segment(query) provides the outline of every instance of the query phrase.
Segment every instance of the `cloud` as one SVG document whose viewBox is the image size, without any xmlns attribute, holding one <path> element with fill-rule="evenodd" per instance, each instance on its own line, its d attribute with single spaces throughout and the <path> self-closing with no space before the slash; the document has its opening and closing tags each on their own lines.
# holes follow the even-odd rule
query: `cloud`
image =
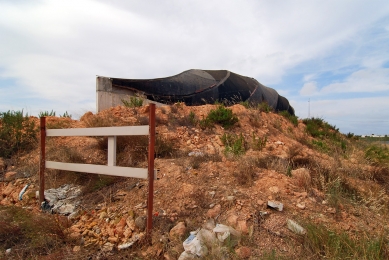
<svg viewBox="0 0 389 260">
<path fill-rule="evenodd" d="M 299 93 L 303 96 L 310 96 L 314 95 L 318 93 L 317 84 L 318 83 L 314 81 L 310 81 L 310 82 L 305 83 Z"/>
<path fill-rule="evenodd" d="M 324 94 L 333 93 L 359 92 L 372 92 L 389 91 L 389 68 L 378 68 L 376 69 L 365 69 L 359 70 L 353 73 L 342 82 L 332 83 L 328 85 L 323 87 L 320 92 Z"/>
</svg>

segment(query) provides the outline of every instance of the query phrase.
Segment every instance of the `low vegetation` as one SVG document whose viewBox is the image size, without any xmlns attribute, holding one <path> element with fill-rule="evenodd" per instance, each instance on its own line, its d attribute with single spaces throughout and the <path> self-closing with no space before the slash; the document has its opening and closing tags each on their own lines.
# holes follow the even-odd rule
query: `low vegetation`
<svg viewBox="0 0 389 260">
<path fill-rule="evenodd" d="M 155 150 L 156 166 L 161 168 L 155 191 L 155 228 L 152 246 L 139 242 L 128 250 L 104 252 L 101 244 L 81 245 L 82 253 L 73 252 L 72 248 L 80 243 L 69 240 L 69 233 L 64 231 L 71 223 L 49 214 L 37 214 L 20 207 L 0 206 L 0 252 L 12 247 L 11 259 L 38 259 L 42 256 L 64 258 L 64 254 L 52 255 L 67 249 L 66 257 L 74 259 L 96 258 L 96 251 L 102 259 L 126 258 L 133 259 L 161 259 L 167 255 L 177 258 L 183 250 L 182 243 L 189 233 L 203 225 L 205 216 L 219 205 L 222 210 L 213 218 L 222 223 L 246 220 L 247 228 L 237 246 L 228 244 L 225 252 L 217 251 L 220 247 L 211 248 L 209 254 L 205 259 L 218 259 L 224 254 L 233 259 L 240 259 L 236 247 L 251 247 L 251 259 L 389 259 L 389 243 L 386 222 L 389 210 L 389 150 L 387 146 L 362 141 L 350 133 L 343 135 L 338 129 L 319 118 L 302 119 L 298 128 L 298 119 L 286 112 L 265 114 L 271 111 L 266 103 L 256 106 L 243 102 L 248 111 L 240 107 L 232 109 L 219 104 L 212 107 L 204 106 L 202 110 L 179 103 L 157 110 L 157 132 Z M 124 216 L 144 216 L 147 181 L 132 180 L 116 177 L 55 170 L 47 170 L 47 187 L 57 187 L 68 182 L 84 185 L 83 194 L 92 201 L 88 207 L 82 207 L 82 215 L 75 219 L 78 224 L 84 219 L 91 219 L 87 226 L 95 221 L 109 222 L 109 229 L 114 235 L 105 235 L 104 244 L 109 237 L 113 244 L 117 245 L 115 228 Z M 30 178 L 28 182 L 37 183 L 36 176 L 39 158 L 37 151 L 38 131 L 34 120 L 21 112 L 9 111 L 0 114 L 0 157 L 6 158 L 6 163 Z M 78 163 L 107 164 L 107 137 L 69 138 L 47 139 L 47 160 Z M 80 125 L 87 127 L 98 127 L 148 124 L 148 119 L 139 101 L 135 98 L 125 106 L 131 107 L 104 111 L 97 114 L 87 113 L 77 123 L 67 114 L 47 119 L 48 128 L 65 128 Z M 148 136 L 117 137 L 117 166 L 147 167 Z M 297 235 L 287 229 L 285 222 L 289 218 L 296 219 L 306 230 L 306 235 Z M 189 230 L 178 240 L 171 239 L 169 231 L 178 222 L 184 222 Z M 286 205 L 283 212 L 274 211 L 267 207 L 266 200 L 279 200 Z M 94 240 L 97 236 L 92 232 L 80 231 L 78 235 L 87 237 L 91 232 Z M 306 203 L 304 210 L 296 206 L 300 203 Z M 110 208 L 109 203 L 121 202 Z M 46 110 L 41 116 L 51 116 Z M 12 203 L 28 203 L 23 200 Z M 305 123 L 305 132 L 299 130 L 303 127 Z"/>
<path fill-rule="evenodd" d="M 231 109 L 227 108 L 223 105 L 218 105 L 217 109 L 212 109 L 209 113 L 205 119 L 199 121 L 200 126 L 203 128 L 211 127 L 215 124 L 218 124 L 225 128 L 230 128 L 239 121 L 236 115 L 234 115 Z"/>
<path fill-rule="evenodd" d="M 123 99 L 121 100 L 124 106 L 127 107 L 131 108 L 140 107 L 143 105 L 144 99 L 140 97 L 132 96 L 130 96 L 129 100 Z"/>
<path fill-rule="evenodd" d="M 9 158 L 14 155 L 18 153 L 27 152 L 35 148 L 37 144 L 37 133 L 38 129 L 34 121 L 28 115 L 23 113 L 23 111 L 10 111 L 6 112 L 0 112 L 0 157 Z"/>
</svg>

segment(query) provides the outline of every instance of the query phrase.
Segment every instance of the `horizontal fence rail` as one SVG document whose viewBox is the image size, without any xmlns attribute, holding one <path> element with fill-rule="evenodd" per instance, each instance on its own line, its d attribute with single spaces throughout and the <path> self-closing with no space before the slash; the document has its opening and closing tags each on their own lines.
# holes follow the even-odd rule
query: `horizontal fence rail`
<svg viewBox="0 0 389 260">
<path fill-rule="evenodd" d="M 46 136 L 90 136 L 119 136 L 142 135 L 149 135 L 149 125 L 143 125 L 141 126 L 132 126 L 110 127 L 84 128 L 80 128 L 58 129 L 46 129 Z"/>
</svg>

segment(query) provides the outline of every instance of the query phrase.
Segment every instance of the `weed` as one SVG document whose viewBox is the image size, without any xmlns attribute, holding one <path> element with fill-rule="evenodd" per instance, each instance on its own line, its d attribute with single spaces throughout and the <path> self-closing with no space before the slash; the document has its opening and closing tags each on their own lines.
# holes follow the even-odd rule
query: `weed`
<svg viewBox="0 0 389 260">
<path fill-rule="evenodd" d="M 388 164 L 389 162 L 389 150 L 387 146 L 381 145 L 377 145 L 373 144 L 368 147 L 365 152 L 365 158 L 372 163 L 377 164 Z"/>
<path fill-rule="evenodd" d="M 309 223 L 305 225 L 307 233 L 304 239 L 304 246 L 314 258 L 327 259 L 388 259 L 389 255 L 388 240 L 387 242 L 386 234 L 382 234 L 376 238 L 363 237 L 357 238 L 352 238 L 346 232 L 339 233 L 329 230 L 325 227 L 316 223 Z"/>
<path fill-rule="evenodd" d="M 267 102 L 263 102 L 259 104 L 258 105 L 258 110 L 262 112 L 268 113 L 273 111 L 273 108 L 270 106 L 269 106 Z"/>
<path fill-rule="evenodd" d="M 66 117 L 67 118 L 54 118 L 54 120 L 48 119 L 46 125 L 47 129 L 60 129 L 69 128 L 71 126 L 71 122 L 70 118 Z"/>
<path fill-rule="evenodd" d="M 238 183 L 241 185 L 252 185 L 257 176 L 256 172 L 255 159 L 253 158 L 245 158 L 244 160 L 240 161 L 240 162 L 237 169 L 235 170 L 233 175 Z"/>
<path fill-rule="evenodd" d="M 48 111 L 43 111 L 43 112 L 41 111 L 38 116 L 39 117 L 43 117 L 54 116 L 52 117 L 56 116 L 56 112 L 52 110 L 50 112 Z"/>
<path fill-rule="evenodd" d="M 336 126 L 333 126 L 324 121 L 322 118 L 316 118 L 312 117 L 312 118 L 303 120 L 304 124 L 306 124 L 306 131 L 313 137 L 317 137 L 321 138 L 328 137 L 334 137 L 335 135 L 339 130 Z"/>
<path fill-rule="evenodd" d="M 259 113 L 255 111 L 250 111 L 249 116 L 249 120 L 251 124 L 251 126 L 256 127 L 254 128 L 258 128 L 262 125 L 261 122 L 260 113 Z"/>
<path fill-rule="evenodd" d="M 329 150 L 329 149 L 326 143 L 322 141 L 312 140 L 312 143 L 314 147 L 323 152 L 328 152 Z"/>
<path fill-rule="evenodd" d="M 117 118 L 111 115 L 107 114 L 95 114 L 97 115 L 90 114 L 92 115 L 85 114 L 80 120 L 85 122 L 85 125 L 88 127 L 107 127 L 123 125 L 123 122 L 122 122 Z"/>
<path fill-rule="evenodd" d="M 193 126 L 197 125 L 198 121 L 198 120 L 195 113 L 194 113 L 192 110 L 189 114 L 188 118 L 191 125 Z"/>
<path fill-rule="evenodd" d="M 201 127 L 205 128 L 209 127 L 214 123 L 219 124 L 225 128 L 229 128 L 233 126 L 234 124 L 238 122 L 238 120 L 237 116 L 233 114 L 232 110 L 224 107 L 223 105 L 219 105 L 216 109 L 211 110 L 205 119 L 204 119 L 199 122 Z"/>
<path fill-rule="evenodd" d="M 279 113 L 279 114 L 287 119 L 295 126 L 299 125 L 298 124 L 298 117 L 296 116 L 291 115 L 288 111 L 282 111 L 280 112 Z"/>
<path fill-rule="evenodd" d="M 155 153 L 157 157 L 161 158 L 165 158 L 172 157 L 175 153 L 177 149 L 176 148 L 174 144 L 173 140 L 170 139 L 166 137 L 157 136 L 155 146 Z"/>
<path fill-rule="evenodd" d="M 37 141 L 37 134 L 38 130 L 33 120 L 29 118 L 27 114 L 25 116 L 22 111 L 9 111 L 0 113 L 0 157 L 9 158 L 13 155 L 20 152 L 24 151 L 26 152 L 36 147 Z"/>
<path fill-rule="evenodd" d="M 246 147 L 247 145 L 244 137 L 242 133 L 240 135 L 224 133 L 222 137 L 221 136 L 221 140 L 225 147 L 225 152 L 226 154 L 231 153 L 234 155 L 241 155 L 245 153 L 246 151 Z"/>
<path fill-rule="evenodd" d="M 7 248 L 12 248 L 11 254 L 9 256 L 10 258 L 37 259 L 41 256 L 47 255 L 59 249 L 64 243 L 66 238 L 63 230 L 68 227 L 68 223 L 58 217 L 56 218 L 51 215 L 34 213 L 22 208 L 12 206 L 8 207 L 0 206 L 0 249 L 3 253 Z"/>
<path fill-rule="evenodd" d="M 253 131 L 252 138 L 252 142 L 251 146 L 253 150 L 261 151 L 266 145 L 267 140 L 267 136 L 263 137 L 264 138 L 258 137 L 256 137 L 254 132 Z"/>
<path fill-rule="evenodd" d="M 123 99 L 121 100 L 124 106 L 127 107 L 131 108 L 140 107 L 143 105 L 144 99 L 140 97 L 130 96 L 130 99 L 128 100 Z"/>
<path fill-rule="evenodd" d="M 69 115 L 67 111 L 64 111 L 66 112 L 62 115 L 60 115 L 60 117 L 71 118 L 72 118 L 72 116 L 70 113 Z"/>
</svg>

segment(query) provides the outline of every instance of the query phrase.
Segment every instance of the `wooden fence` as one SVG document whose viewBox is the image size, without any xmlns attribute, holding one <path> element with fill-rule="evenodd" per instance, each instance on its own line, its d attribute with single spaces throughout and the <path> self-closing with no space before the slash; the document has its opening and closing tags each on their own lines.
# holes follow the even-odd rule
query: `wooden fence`
<svg viewBox="0 0 389 260">
<path fill-rule="evenodd" d="M 109 127 L 87 128 L 55 129 L 46 129 L 46 117 L 40 117 L 41 138 L 40 169 L 40 177 L 39 200 L 41 204 L 44 200 L 44 191 L 45 183 L 44 174 L 46 168 L 78 172 L 90 173 L 107 175 L 148 179 L 149 181 L 147 206 L 148 210 L 147 217 L 147 233 L 150 234 L 152 230 L 152 216 L 153 206 L 154 180 L 156 177 L 156 172 L 154 168 L 155 134 L 155 104 L 149 104 L 149 125 L 135 126 Z M 46 143 L 46 137 L 57 137 L 59 136 L 108 136 L 108 165 L 83 164 L 46 161 L 46 153 L 45 149 Z M 117 136 L 129 136 L 132 135 L 136 136 L 143 135 L 149 135 L 148 156 L 148 168 L 142 168 L 124 167 L 116 166 L 116 152 Z"/>
</svg>

